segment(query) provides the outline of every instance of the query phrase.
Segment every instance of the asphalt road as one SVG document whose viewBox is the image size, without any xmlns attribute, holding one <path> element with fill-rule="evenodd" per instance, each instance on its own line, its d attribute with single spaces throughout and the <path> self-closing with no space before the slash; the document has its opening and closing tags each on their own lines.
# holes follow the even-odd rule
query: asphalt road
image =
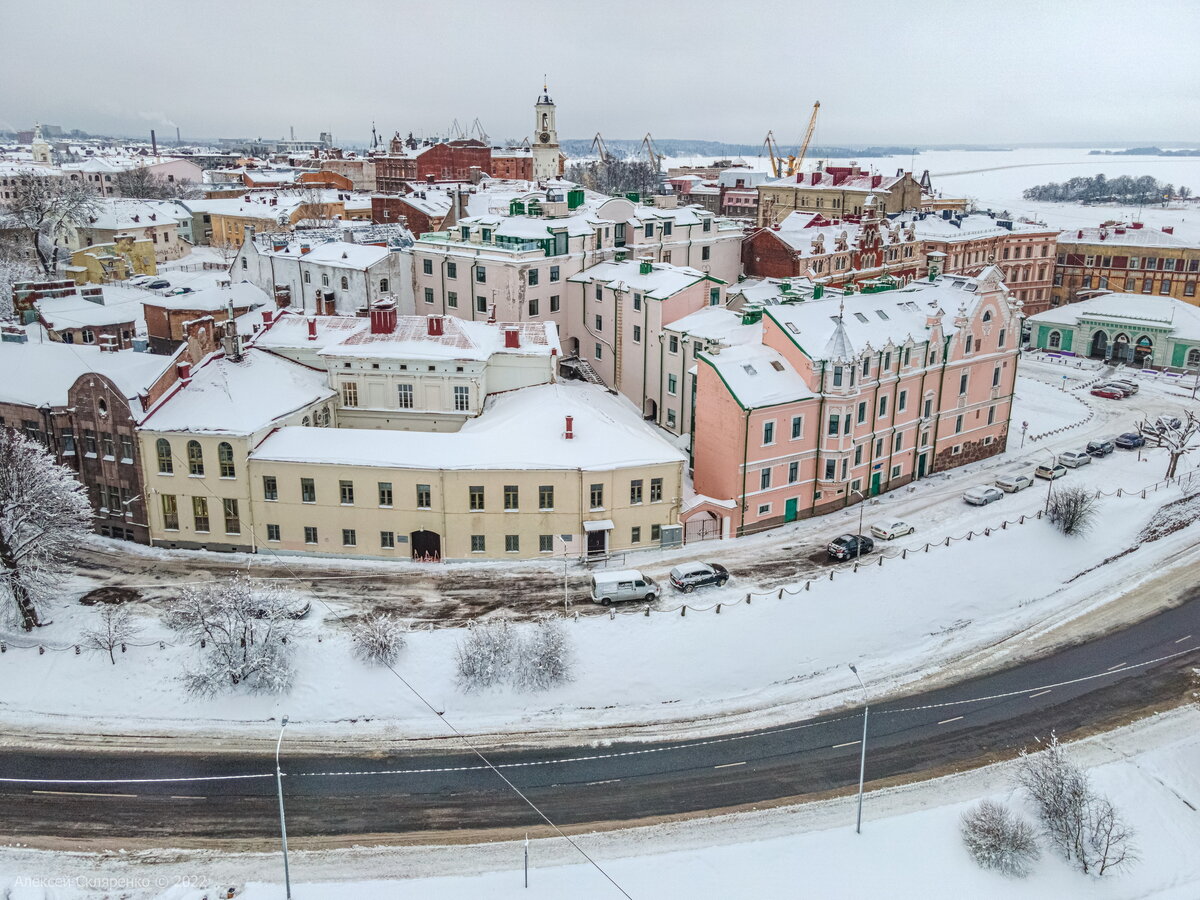
<svg viewBox="0 0 1200 900">
<path fill-rule="evenodd" d="M 1188 690 L 1200 652 L 1200 592 L 1198 588 L 1184 604 L 1107 636 L 1001 672 L 869 708 L 867 782 L 954 769 L 1007 755 L 1056 729 L 1061 735 L 1123 722 L 1158 703 L 1170 704 Z M 602 749 L 490 751 L 488 757 L 510 781 L 560 825 L 629 821 L 804 797 L 857 784 L 863 714 L 858 708 L 780 727 L 697 741 L 615 744 Z M 101 779 L 206 777 L 251 774 L 251 778 L 193 782 L 65 784 L 0 781 L 0 841 L 72 837 L 75 849 L 115 839 L 146 839 L 178 846 L 274 838 L 278 828 L 273 761 L 236 755 L 65 754 L 0 752 L 0 779 Z M 370 757 L 307 758 L 290 755 L 284 743 L 283 765 L 290 840 L 415 834 L 419 832 L 537 827 L 542 820 L 472 753 L 398 756 L 382 751 Z"/>
</svg>

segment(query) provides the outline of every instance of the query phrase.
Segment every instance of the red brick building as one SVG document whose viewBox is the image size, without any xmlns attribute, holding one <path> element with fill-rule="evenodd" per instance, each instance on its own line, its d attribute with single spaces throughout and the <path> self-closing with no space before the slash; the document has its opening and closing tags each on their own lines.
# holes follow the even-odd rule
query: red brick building
<svg viewBox="0 0 1200 900">
<path fill-rule="evenodd" d="M 524 180 L 533 181 L 533 159 L 532 152 L 522 148 L 517 149 L 493 150 L 491 156 L 491 164 L 487 174 L 499 179 Z"/>
<path fill-rule="evenodd" d="M 476 139 L 457 140 L 423 144 L 402 141 L 397 137 L 392 140 L 389 155 L 375 157 L 377 189 L 384 192 L 403 192 L 405 182 L 430 181 L 470 181 L 472 167 L 488 174 L 492 161 L 491 147 Z"/>
<path fill-rule="evenodd" d="M 408 194 L 388 195 L 373 195 L 372 200 L 372 221 L 377 224 L 394 224 L 403 222 L 414 235 L 418 235 L 443 230 L 453 204 L 444 192 L 419 190 Z"/>
</svg>

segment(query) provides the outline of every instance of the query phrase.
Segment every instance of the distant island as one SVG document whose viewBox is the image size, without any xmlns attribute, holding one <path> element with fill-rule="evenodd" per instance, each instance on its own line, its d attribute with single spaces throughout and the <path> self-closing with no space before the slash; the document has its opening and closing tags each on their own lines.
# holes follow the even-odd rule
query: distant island
<svg viewBox="0 0 1200 900">
<path fill-rule="evenodd" d="M 1149 204 L 1165 204 L 1173 199 L 1186 200 L 1192 195 L 1191 189 L 1185 186 L 1176 187 L 1170 184 L 1162 184 L 1149 175 L 1139 177 L 1123 176 L 1110 179 L 1101 174 L 1093 177 L 1076 177 L 1062 183 L 1051 183 L 1035 186 L 1025 190 L 1022 195 L 1026 200 L 1057 202 Z"/>
<path fill-rule="evenodd" d="M 1200 149 L 1165 150 L 1158 147 L 1142 147 L 1119 150 L 1091 150 L 1088 155 L 1131 155 L 1154 156 L 1172 156 L 1193 157 L 1200 156 Z"/>
</svg>

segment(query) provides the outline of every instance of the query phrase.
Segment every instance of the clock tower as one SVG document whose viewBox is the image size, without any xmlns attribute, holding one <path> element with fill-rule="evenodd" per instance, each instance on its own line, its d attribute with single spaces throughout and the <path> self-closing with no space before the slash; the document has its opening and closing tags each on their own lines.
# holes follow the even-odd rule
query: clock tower
<svg viewBox="0 0 1200 900">
<path fill-rule="evenodd" d="M 560 177 L 560 153 L 555 120 L 555 104 L 548 95 L 547 86 L 544 85 L 542 94 L 535 105 L 535 126 L 532 145 L 533 165 L 533 176 L 535 180 L 542 181 Z"/>
</svg>

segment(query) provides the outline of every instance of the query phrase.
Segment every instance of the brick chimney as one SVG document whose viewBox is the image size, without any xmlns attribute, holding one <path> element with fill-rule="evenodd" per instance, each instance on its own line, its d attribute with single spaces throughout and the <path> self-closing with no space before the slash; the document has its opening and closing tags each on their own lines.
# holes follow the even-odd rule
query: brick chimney
<svg viewBox="0 0 1200 900">
<path fill-rule="evenodd" d="M 282 309 L 291 305 L 291 290 L 289 285 L 275 284 L 274 289 L 275 303 L 277 308 Z"/>
<path fill-rule="evenodd" d="M 427 332 L 429 336 L 442 336 L 444 333 L 444 322 L 442 316 L 429 316 L 427 319 Z"/>
<path fill-rule="evenodd" d="M 573 416 L 567 415 L 565 418 L 565 429 L 563 437 L 568 440 L 574 439 L 573 422 Z"/>
<path fill-rule="evenodd" d="M 307 339 L 310 341 L 317 341 L 317 322 L 315 318 L 310 317 L 307 319 L 308 335 Z"/>
<path fill-rule="evenodd" d="M 182 361 L 177 364 L 177 372 L 180 383 L 186 385 L 190 383 L 191 379 L 191 363 L 186 361 Z"/>
<path fill-rule="evenodd" d="M 488 324 L 496 324 L 496 304 L 494 303 L 489 306 L 489 315 L 487 321 Z"/>
<path fill-rule="evenodd" d="M 504 329 L 504 346 L 507 348 L 518 348 L 521 346 L 520 341 L 520 331 L 518 327 L 514 326 L 506 326 Z"/>
<path fill-rule="evenodd" d="M 264 327 L 270 327 L 274 320 L 274 311 L 265 308 L 262 312 L 262 323 Z"/>
<path fill-rule="evenodd" d="M 395 332 L 397 321 L 396 304 L 394 300 L 378 300 L 372 303 L 370 310 L 370 330 L 372 334 L 390 334 Z"/>
</svg>

